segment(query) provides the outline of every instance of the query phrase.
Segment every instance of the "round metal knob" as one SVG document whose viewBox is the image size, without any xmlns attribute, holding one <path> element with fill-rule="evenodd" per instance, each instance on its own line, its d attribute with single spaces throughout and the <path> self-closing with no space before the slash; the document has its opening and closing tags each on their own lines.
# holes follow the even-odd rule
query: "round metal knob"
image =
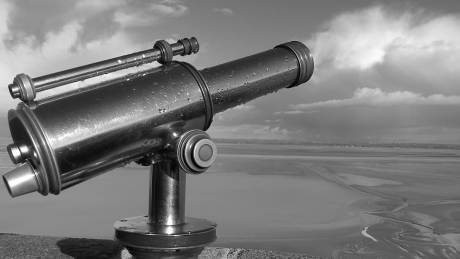
<svg viewBox="0 0 460 259">
<path fill-rule="evenodd" d="M 25 74 L 19 74 L 14 78 L 14 82 L 8 86 L 9 88 L 10 93 L 13 98 L 18 98 L 22 101 L 27 103 L 34 100 L 36 96 L 36 91 L 34 85 L 34 83 L 30 77 Z"/>
<path fill-rule="evenodd" d="M 194 161 L 198 166 L 203 167 L 210 167 L 214 161 L 216 157 L 216 147 L 214 143 L 209 139 L 203 139 L 199 141 L 198 141 L 193 148 L 193 155 L 192 157 Z"/>
<path fill-rule="evenodd" d="M 209 135 L 203 131 L 199 130 L 191 130 L 181 135 L 178 141 L 176 149 L 176 155 L 179 163 L 181 167 L 185 172 L 193 174 L 198 174 L 203 172 L 207 170 L 212 164 L 215 160 L 217 155 L 217 149 L 215 145 L 212 141 Z"/>
</svg>

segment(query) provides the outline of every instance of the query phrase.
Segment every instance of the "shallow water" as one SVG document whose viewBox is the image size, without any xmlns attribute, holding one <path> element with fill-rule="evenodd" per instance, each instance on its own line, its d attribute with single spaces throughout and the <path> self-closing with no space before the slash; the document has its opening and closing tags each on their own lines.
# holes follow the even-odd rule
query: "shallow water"
<svg viewBox="0 0 460 259">
<path fill-rule="evenodd" d="M 219 155 L 213 166 L 204 174 L 187 176 L 186 216 L 207 218 L 218 223 L 218 240 L 212 245 L 219 246 L 264 249 L 348 258 L 451 258 L 460 258 L 460 152 L 449 150 L 323 147 L 218 144 Z M 12 199 L 0 184 L 0 232 L 40 235 L 111 238 L 113 234 L 113 222 L 121 218 L 146 215 L 148 207 L 148 169 L 132 165 L 103 175 L 64 191 L 59 196 L 32 194 Z M 11 165 L 6 153 L 0 153 L 0 172 L 6 172 Z"/>
</svg>

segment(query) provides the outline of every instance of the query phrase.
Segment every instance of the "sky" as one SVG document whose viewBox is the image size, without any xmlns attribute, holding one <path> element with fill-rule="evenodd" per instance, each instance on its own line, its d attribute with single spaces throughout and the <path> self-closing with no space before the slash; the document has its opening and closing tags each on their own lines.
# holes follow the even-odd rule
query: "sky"
<svg viewBox="0 0 460 259">
<path fill-rule="evenodd" d="M 0 118 L 0 137 L 9 138 L 7 111 L 14 108 L 19 101 L 11 99 L 7 87 L 18 73 L 25 73 L 32 78 L 150 48 L 156 40 L 164 39 L 172 43 L 181 38 L 195 36 L 201 44 L 198 54 L 177 59 L 189 62 L 199 69 L 209 67 L 270 49 L 279 44 L 294 40 L 303 42 L 312 52 L 315 62 L 315 70 L 312 78 L 305 84 L 269 95 L 216 115 L 208 133 L 214 138 L 246 138 L 302 140 L 314 142 L 404 142 L 460 144 L 460 2 L 456 0 L 428 1 L 375 1 L 353 0 L 348 1 L 316 0 L 303 1 L 245 0 L 183 0 L 144 1 L 124 0 L 77 0 L 30 0 L 14 1 L 0 0 Z M 120 76 L 121 71 L 98 78 L 75 83 L 59 91 L 80 87 L 97 81 Z M 38 99 L 59 92 L 52 90 L 38 93 Z M 144 65 L 140 69 L 146 69 L 154 65 Z"/>
</svg>

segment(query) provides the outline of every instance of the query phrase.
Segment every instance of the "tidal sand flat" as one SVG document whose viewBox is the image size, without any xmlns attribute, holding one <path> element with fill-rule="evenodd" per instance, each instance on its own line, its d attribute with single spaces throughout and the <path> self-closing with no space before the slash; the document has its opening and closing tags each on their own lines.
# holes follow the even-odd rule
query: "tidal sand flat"
<svg viewBox="0 0 460 259">
<path fill-rule="evenodd" d="M 347 258 L 460 258 L 460 154 L 455 150 L 288 146 L 276 145 L 218 144 L 218 158 L 212 167 L 202 175 L 187 175 L 187 190 L 186 215 L 209 219 L 218 223 L 218 239 L 213 245 L 226 247 L 263 249 Z M 59 195 L 44 197 L 36 193 L 12 199 L 4 188 L 0 185 L 0 232 L 41 235 L 111 238 L 113 234 L 112 223 L 121 218 L 146 214 L 148 207 L 148 168 L 132 165 L 128 165 L 66 190 Z M 0 153 L 1 173 L 13 167 L 5 153 Z"/>
</svg>

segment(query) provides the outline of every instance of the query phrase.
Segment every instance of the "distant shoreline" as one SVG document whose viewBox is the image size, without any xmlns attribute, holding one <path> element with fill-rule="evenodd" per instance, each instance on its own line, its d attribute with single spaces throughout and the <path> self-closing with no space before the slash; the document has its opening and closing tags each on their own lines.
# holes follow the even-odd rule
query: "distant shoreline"
<svg viewBox="0 0 460 259">
<path fill-rule="evenodd" d="M 428 149 L 441 149 L 460 150 L 460 144 L 447 144 L 425 143 L 396 143 L 362 142 L 313 142 L 298 140 L 278 140 L 256 139 L 233 139 L 213 138 L 213 141 L 217 143 L 228 144 L 251 144 L 274 145 L 289 145 L 312 146 L 317 146 L 340 147 L 362 147 L 385 148 L 405 148 Z"/>
<path fill-rule="evenodd" d="M 361 147 L 382 148 L 386 148 L 429 149 L 460 150 L 460 144 L 448 144 L 426 143 L 391 143 L 369 142 L 312 142 L 300 140 L 280 140 L 258 139 L 234 139 L 216 138 L 212 138 L 215 143 L 228 144 L 242 144 L 240 145 L 249 144 L 274 145 L 283 145 L 290 146 L 288 145 L 306 146 L 329 147 Z M 12 140 L 8 138 L 0 138 L 0 152 L 6 152 L 6 147 Z"/>
</svg>

